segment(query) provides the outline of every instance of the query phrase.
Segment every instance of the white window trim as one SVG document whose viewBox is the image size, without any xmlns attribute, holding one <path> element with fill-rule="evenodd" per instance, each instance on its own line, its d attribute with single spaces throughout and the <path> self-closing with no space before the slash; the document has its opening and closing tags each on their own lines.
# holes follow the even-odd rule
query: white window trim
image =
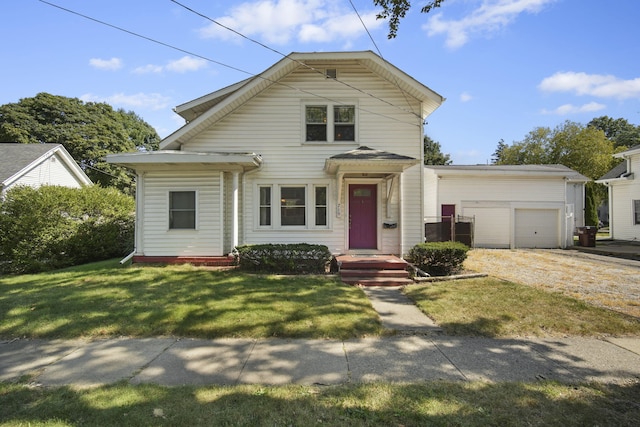
<svg viewBox="0 0 640 427">
<path fill-rule="evenodd" d="M 302 144 L 306 145 L 323 144 L 341 144 L 350 145 L 357 144 L 359 140 L 359 108 L 357 100 L 334 101 L 321 100 L 303 100 L 301 104 L 301 126 Z M 327 137 L 327 141 L 306 141 L 306 130 L 306 106 L 327 106 L 327 130 L 326 128 Z M 335 123 L 334 118 L 334 106 L 354 106 L 354 141 L 337 140 L 339 141 L 334 140 L 334 127 Z"/>
<path fill-rule="evenodd" d="M 171 189 L 167 191 L 166 196 L 166 211 L 167 231 L 172 233 L 181 232 L 193 232 L 199 230 L 199 194 L 198 190 L 191 188 L 181 188 L 179 189 Z M 170 209 L 171 208 L 170 201 L 170 194 L 173 192 L 195 192 L 195 226 L 193 229 L 181 228 L 170 228 Z"/>
<path fill-rule="evenodd" d="M 325 231 L 331 229 L 331 217 L 330 213 L 331 205 L 331 189 L 330 182 L 326 181 L 317 181 L 301 184 L 299 182 L 282 180 L 284 181 L 255 182 L 254 187 L 254 212 L 254 230 L 270 230 L 293 231 Z M 292 225 L 281 225 L 281 207 L 280 202 L 281 194 L 280 189 L 283 187 L 305 187 L 305 225 L 300 226 Z M 327 225 L 319 226 L 315 225 L 315 187 L 327 187 L 326 213 L 327 217 L 326 219 Z M 260 187 L 271 187 L 271 225 L 260 225 Z"/>
</svg>

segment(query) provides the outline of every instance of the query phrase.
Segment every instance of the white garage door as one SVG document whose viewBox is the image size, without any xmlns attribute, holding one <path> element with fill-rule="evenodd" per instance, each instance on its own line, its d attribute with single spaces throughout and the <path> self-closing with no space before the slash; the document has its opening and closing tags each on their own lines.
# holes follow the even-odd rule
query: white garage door
<svg viewBox="0 0 640 427">
<path fill-rule="evenodd" d="M 510 248 L 510 208 L 493 208 L 477 207 L 469 208 L 465 207 L 463 210 L 463 216 L 475 216 L 474 237 L 474 246 L 482 248 Z"/>
<path fill-rule="evenodd" d="M 515 209 L 515 248 L 557 248 L 560 246 L 558 213 L 560 212 L 556 209 Z"/>
</svg>

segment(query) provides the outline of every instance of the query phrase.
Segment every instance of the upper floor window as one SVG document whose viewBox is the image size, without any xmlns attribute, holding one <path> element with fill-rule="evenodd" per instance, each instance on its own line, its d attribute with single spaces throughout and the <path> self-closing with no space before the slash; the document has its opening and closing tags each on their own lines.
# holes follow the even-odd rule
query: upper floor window
<svg viewBox="0 0 640 427">
<path fill-rule="evenodd" d="M 356 110 L 355 105 L 305 105 L 305 141 L 329 142 L 336 141 L 356 141 Z"/>
</svg>

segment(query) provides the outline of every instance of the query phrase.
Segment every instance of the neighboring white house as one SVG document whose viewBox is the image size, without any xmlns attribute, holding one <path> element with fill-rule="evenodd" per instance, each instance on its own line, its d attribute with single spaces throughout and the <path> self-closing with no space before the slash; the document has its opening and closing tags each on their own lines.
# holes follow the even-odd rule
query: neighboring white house
<svg viewBox="0 0 640 427">
<path fill-rule="evenodd" d="M 562 165 L 520 165 L 452 166 L 425 166 L 425 219 L 443 216 L 460 215 L 475 218 L 474 241 L 476 247 L 499 248 L 562 248 L 573 245 L 574 228 L 584 226 L 584 185 L 590 179 Z"/>
<path fill-rule="evenodd" d="M 110 154 L 106 161 L 135 169 L 137 176 L 137 212 L 135 261 L 141 262 L 180 257 L 185 258 L 225 256 L 238 244 L 280 243 L 326 244 L 332 253 L 403 254 L 423 239 L 423 122 L 445 99 L 371 51 L 354 52 L 292 53 L 260 74 L 177 107 L 176 111 L 189 123 L 160 142 L 159 152 Z"/>
<path fill-rule="evenodd" d="M 621 163 L 595 182 L 605 184 L 608 188 L 608 196 L 609 216 L 610 238 L 624 240 L 640 240 L 640 144 L 626 151 L 613 155 L 624 160 Z"/>
<path fill-rule="evenodd" d="M 12 186 L 25 185 L 37 188 L 43 185 L 55 185 L 76 188 L 91 184 L 91 181 L 61 144 L 32 144 L 10 143 L 0 143 L 0 197 L 6 193 Z"/>
</svg>

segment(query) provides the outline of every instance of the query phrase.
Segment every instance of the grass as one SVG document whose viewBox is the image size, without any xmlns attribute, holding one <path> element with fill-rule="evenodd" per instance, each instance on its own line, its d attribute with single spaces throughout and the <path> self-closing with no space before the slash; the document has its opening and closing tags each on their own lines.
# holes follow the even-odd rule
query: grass
<svg viewBox="0 0 640 427">
<path fill-rule="evenodd" d="M 427 285 L 413 285 L 405 288 L 405 293 L 449 335 L 463 335 L 492 337 L 557 336 L 640 335 L 640 319 L 610 310 L 596 307 L 576 299 L 523 285 L 488 277 L 483 278 L 438 282 Z"/>
<path fill-rule="evenodd" d="M 264 276 L 184 266 L 122 268 L 116 261 L 107 261 L 48 273 L 0 278 L 0 337 L 63 338 L 95 338 L 115 336 L 141 337 L 171 335 L 206 338 L 237 337 L 346 338 L 380 334 L 382 330 L 377 314 L 361 290 L 342 283 L 333 276 Z"/>
<path fill-rule="evenodd" d="M 155 385 L 132 386 L 122 383 L 91 389 L 79 390 L 66 387 L 47 389 L 30 387 L 20 384 L 0 384 L 0 425 L 25 426 L 122 425 L 151 426 L 174 425 L 261 426 L 309 426 L 313 425 L 388 426 L 448 425 L 483 426 L 487 425 L 534 426 L 573 426 L 598 425 L 635 426 L 640 419 L 640 385 L 604 385 L 600 384 L 566 385 L 553 382 L 525 383 L 436 382 L 414 384 L 388 384 L 378 383 L 324 387 L 295 385 L 272 387 L 253 385 L 167 388 Z"/>
</svg>

